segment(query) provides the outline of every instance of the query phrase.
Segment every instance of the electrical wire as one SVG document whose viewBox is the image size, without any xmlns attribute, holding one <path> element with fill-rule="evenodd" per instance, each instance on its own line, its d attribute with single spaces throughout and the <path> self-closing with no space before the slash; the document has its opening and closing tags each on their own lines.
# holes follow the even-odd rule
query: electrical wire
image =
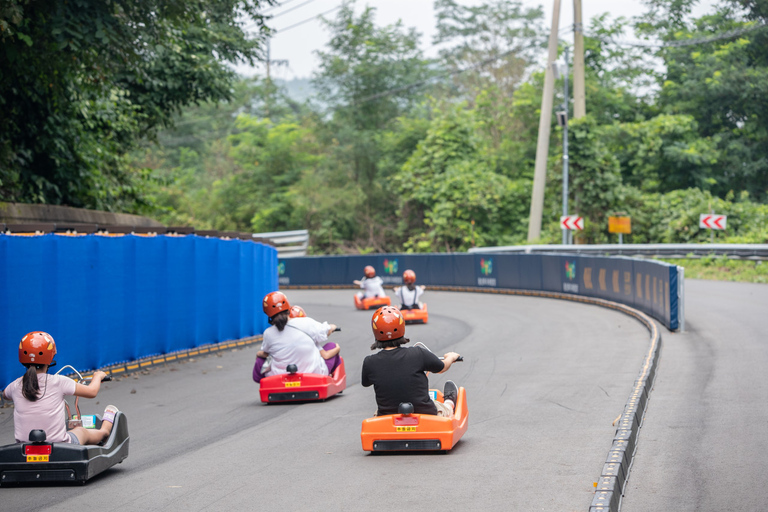
<svg viewBox="0 0 768 512">
<path fill-rule="evenodd" d="M 265 8 L 262 12 L 262 14 L 263 14 L 271 10 L 277 9 L 282 7 L 289 3 L 290 3 L 296 0 L 285 0 L 285 1 L 269 7 Z"/>
<path fill-rule="evenodd" d="M 478 69 L 498 60 L 502 59 L 512 54 L 520 53 L 526 50 L 533 49 L 541 46 L 540 43 L 534 43 L 520 48 L 513 49 L 493 57 L 484 60 L 478 63 L 463 69 L 444 72 L 423 80 L 395 88 L 387 90 L 359 99 L 352 104 L 357 105 L 370 101 L 408 90 L 426 85 L 433 81 L 440 79 L 454 76 Z"/>
<path fill-rule="evenodd" d="M 344 2 L 335 7 L 329 10 L 316 15 L 312 17 L 296 23 L 282 29 L 276 30 L 278 29 L 273 30 L 274 33 L 281 32 L 291 29 L 335 11 L 343 7 L 344 3 Z M 250 30 L 258 25 L 257 23 L 253 23 L 243 27 L 243 32 Z M 289 10 L 295 9 L 315 0 L 308 0 L 308 1 L 293 8 Z M 284 11 L 274 16 L 267 18 L 270 20 L 285 13 L 289 11 Z"/>
<path fill-rule="evenodd" d="M 300 8 L 306 5 L 315 1 L 317 0 L 306 0 L 306 1 L 293 7 L 286 10 L 278 13 L 270 17 L 270 19 L 274 19 L 279 17 L 290 12 Z"/>
<path fill-rule="evenodd" d="M 294 28 L 309 22 L 321 17 L 337 10 L 341 8 L 344 4 L 341 4 L 331 9 L 312 17 L 280 29 L 275 29 L 274 33 L 282 33 L 286 31 Z"/>
<path fill-rule="evenodd" d="M 765 24 L 759 24 L 723 32 L 723 33 L 707 37 L 693 39 L 669 41 L 660 43 L 640 42 L 618 41 L 611 38 L 607 38 L 596 35 L 584 34 L 587 36 L 620 46 L 624 46 L 648 48 L 656 48 L 679 47 L 691 46 L 713 42 L 726 39 L 730 39 L 741 35 L 759 30 L 768 26 Z"/>
</svg>

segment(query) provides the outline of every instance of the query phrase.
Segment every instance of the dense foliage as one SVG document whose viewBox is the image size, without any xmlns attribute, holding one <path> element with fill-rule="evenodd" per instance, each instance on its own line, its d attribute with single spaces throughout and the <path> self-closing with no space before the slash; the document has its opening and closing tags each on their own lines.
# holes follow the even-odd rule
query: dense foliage
<svg viewBox="0 0 768 512">
<path fill-rule="evenodd" d="M 314 97 L 300 104 L 269 80 L 232 80 L 222 62 L 259 57 L 258 40 L 246 40 L 231 14 L 238 9 L 248 11 L 262 28 L 258 2 L 152 3 L 103 3 L 99 16 L 118 25 L 101 44 L 98 28 L 76 37 L 46 32 L 59 14 L 34 15 L 31 7 L 47 3 L 10 0 L 0 6 L 0 28 L 11 74 L 0 78 L 0 101 L 11 102 L 11 80 L 30 80 L 26 101 L 14 96 L 14 113 L 0 130 L 0 197 L 147 212 L 169 224 L 253 232 L 307 228 L 315 253 L 387 251 L 460 251 L 474 245 L 525 244 L 543 79 L 541 64 L 547 33 L 541 8 L 527 8 L 519 0 L 489 0 L 470 8 L 455 0 L 436 0 L 438 59 L 425 59 L 419 34 L 401 24 L 377 26 L 374 9 L 347 4 L 325 23 L 331 35 L 313 80 Z M 704 17 L 691 16 L 692 0 L 647 0 L 648 13 L 634 20 L 591 19 L 585 40 L 587 117 L 569 122 L 570 209 L 588 220 L 577 242 L 616 242 L 607 229 L 607 216 L 620 211 L 632 216 L 633 232 L 625 242 L 768 242 L 768 29 L 765 2 L 725 0 Z M 560 241 L 562 130 L 552 128 L 541 243 Z M 728 214 L 728 230 L 714 234 L 697 227 L 700 213 Z M 139 31 L 140 48 L 120 38 L 154 6 L 161 15 Z M 28 36 L 41 52 L 29 61 L 36 73 L 22 74 L 14 53 L 27 45 Z M 628 30 L 649 42 L 648 46 L 618 43 Z M 156 132 L 158 138 L 127 154 L 141 134 Z M 31 128 L 24 123 L 25 114 L 38 121 Z M 50 58 L 54 51 L 76 61 Z M 561 82 L 554 102 L 563 103 Z M 101 51 L 81 50 L 95 44 Z"/>
<path fill-rule="evenodd" d="M 0 200 L 60 204 L 105 209 L 135 208 L 147 202 L 142 189 L 144 181 L 127 167 L 124 156 L 141 139 L 172 122 L 173 115 L 189 104 L 228 99 L 234 75 L 226 63 L 259 59 L 261 39 L 248 36 L 239 20 L 244 14 L 253 18 L 256 34 L 266 32 L 260 6 L 271 0 L 112 0 L 3 0 L 0 4 L 0 108 Z"/>
</svg>

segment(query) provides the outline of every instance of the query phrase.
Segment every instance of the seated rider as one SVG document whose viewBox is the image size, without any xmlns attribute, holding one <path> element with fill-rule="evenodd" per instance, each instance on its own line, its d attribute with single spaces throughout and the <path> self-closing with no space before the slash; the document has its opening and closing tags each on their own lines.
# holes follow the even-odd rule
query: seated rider
<svg viewBox="0 0 768 512">
<path fill-rule="evenodd" d="M 445 353 L 443 361 L 427 350 L 417 347 L 401 347 L 410 340 L 405 337 L 405 322 L 401 312 L 397 308 L 390 306 L 383 306 L 374 313 L 372 320 L 372 327 L 375 341 L 370 350 L 384 349 L 375 354 L 367 356 L 364 360 L 362 370 L 362 385 L 366 387 L 373 385 L 378 408 L 376 416 L 396 414 L 400 403 L 409 402 L 413 404 L 415 413 L 438 415 L 449 417 L 453 415 L 458 392 L 456 385 L 450 380 L 445 383 L 443 403 L 430 399 L 428 378 L 425 372 L 445 373 L 460 356 L 454 352 Z"/>
<path fill-rule="evenodd" d="M 355 280 L 352 282 L 364 290 L 363 292 L 358 292 L 357 296 L 361 299 L 375 297 L 384 297 L 386 294 L 383 288 L 383 282 L 381 278 L 377 276 L 374 267 L 369 265 L 364 268 L 364 272 L 365 276 L 360 280 Z"/>
<path fill-rule="evenodd" d="M 56 364 L 54 357 L 57 351 L 54 339 L 50 334 L 36 330 L 24 336 L 19 344 L 19 360 L 27 369 L 24 375 L 11 383 L 3 390 L 3 398 L 14 402 L 14 430 L 16 442 L 28 442 L 30 431 L 38 429 L 45 431 L 47 442 L 68 443 L 78 445 L 96 445 L 106 440 L 111 432 L 118 409 L 112 405 L 108 405 L 104 412 L 100 429 L 88 429 L 78 426 L 67 432 L 65 418 L 65 396 L 75 396 L 87 398 L 95 398 L 99 392 L 101 381 L 108 375 L 101 371 L 95 371 L 89 385 L 79 384 L 70 378 L 56 374 L 48 375 L 47 370 Z"/>
<path fill-rule="evenodd" d="M 327 343 L 328 337 L 336 328 L 335 324 L 321 323 L 309 317 L 290 317 L 291 307 L 286 296 L 280 292 L 273 292 L 266 295 L 263 301 L 263 310 L 268 315 L 271 326 L 264 331 L 261 349 L 257 353 L 257 359 L 253 374 L 254 381 L 260 382 L 261 377 L 287 373 L 288 365 L 295 364 L 299 373 L 311 373 L 329 376 L 340 363 L 340 347 L 335 343 Z M 261 368 L 268 356 L 272 356 L 270 368 L 262 376 Z"/>
<path fill-rule="evenodd" d="M 401 301 L 401 310 L 417 309 L 421 309 L 422 305 L 419 300 L 425 289 L 425 286 L 421 285 L 415 285 L 416 275 L 413 270 L 408 269 L 403 274 L 403 281 L 406 286 L 394 287 L 394 291 Z"/>
</svg>

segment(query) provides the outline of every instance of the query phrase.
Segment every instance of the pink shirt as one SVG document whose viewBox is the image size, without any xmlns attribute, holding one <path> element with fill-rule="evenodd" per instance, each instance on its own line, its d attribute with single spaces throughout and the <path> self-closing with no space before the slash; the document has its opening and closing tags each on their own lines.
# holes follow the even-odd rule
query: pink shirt
<svg viewBox="0 0 768 512">
<path fill-rule="evenodd" d="M 74 395 L 76 388 L 76 382 L 69 378 L 58 375 L 38 374 L 39 392 L 37 401 L 31 402 L 22 395 L 22 378 L 16 379 L 4 390 L 4 394 L 14 402 L 14 417 L 15 437 L 17 442 L 28 442 L 30 430 L 39 429 L 45 430 L 47 442 L 72 442 L 66 430 L 65 396 Z"/>
</svg>

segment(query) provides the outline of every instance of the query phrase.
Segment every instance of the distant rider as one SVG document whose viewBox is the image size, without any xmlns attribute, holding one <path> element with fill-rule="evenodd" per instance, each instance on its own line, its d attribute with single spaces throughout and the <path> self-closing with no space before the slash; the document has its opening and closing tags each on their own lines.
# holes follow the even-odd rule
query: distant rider
<svg viewBox="0 0 768 512">
<path fill-rule="evenodd" d="M 364 290 L 363 292 L 358 292 L 357 296 L 361 299 L 365 298 L 380 297 L 385 297 L 386 294 L 383 288 L 383 280 L 377 276 L 374 267 L 369 265 L 364 268 L 364 277 L 360 280 L 355 280 L 352 282 Z"/>
<path fill-rule="evenodd" d="M 415 285 L 416 275 L 413 270 L 408 269 L 403 274 L 403 281 L 406 286 L 394 287 L 394 291 L 401 302 L 400 310 L 421 309 L 422 305 L 419 300 L 425 289 L 425 286 L 421 285 Z"/>
</svg>

